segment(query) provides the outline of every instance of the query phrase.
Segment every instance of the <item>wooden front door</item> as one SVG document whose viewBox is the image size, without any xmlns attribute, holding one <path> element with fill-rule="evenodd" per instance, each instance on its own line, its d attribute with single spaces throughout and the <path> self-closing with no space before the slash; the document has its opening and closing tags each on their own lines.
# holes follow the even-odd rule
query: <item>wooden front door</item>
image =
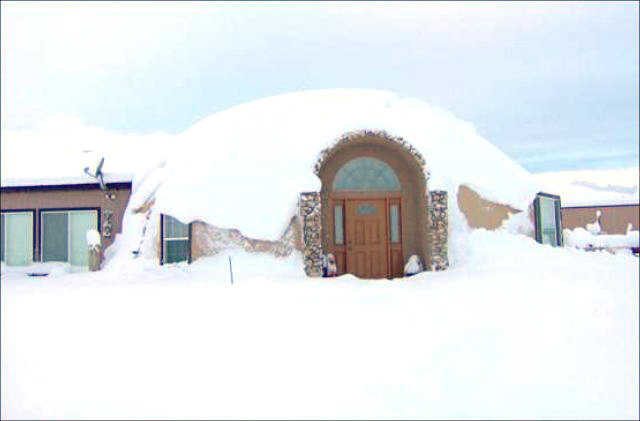
<svg viewBox="0 0 640 421">
<path fill-rule="evenodd" d="M 389 275 L 387 254 L 388 250 L 386 199 L 355 199 L 346 201 L 346 256 L 348 272 L 363 278 L 383 278 Z"/>
</svg>

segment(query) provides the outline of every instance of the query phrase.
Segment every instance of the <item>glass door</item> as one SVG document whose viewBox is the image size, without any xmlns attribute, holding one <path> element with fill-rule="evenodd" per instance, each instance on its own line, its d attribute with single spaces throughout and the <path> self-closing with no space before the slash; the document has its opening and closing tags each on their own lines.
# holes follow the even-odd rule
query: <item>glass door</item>
<svg viewBox="0 0 640 421">
<path fill-rule="evenodd" d="M 2 260 L 9 266 L 25 266 L 33 263 L 33 216 L 32 212 L 20 212 L 12 213 L 4 212 L 0 222 L 1 227 L 2 253 Z"/>
</svg>

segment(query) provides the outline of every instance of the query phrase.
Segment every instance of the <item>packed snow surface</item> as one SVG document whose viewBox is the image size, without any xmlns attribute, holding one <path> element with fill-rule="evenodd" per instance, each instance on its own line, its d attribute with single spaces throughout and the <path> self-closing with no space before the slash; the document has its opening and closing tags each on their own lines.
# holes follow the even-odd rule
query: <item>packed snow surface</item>
<svg viewBox="0 0 640 421">
<path fill-rule="evenodd" d="M 423 274 L 393 281 L 363 281 L 348 275 L 324 280 L 304 277 L 298 256 L 282 260 L 240 253 L 232 255 L 234 282 L 231 286 L 227 255 L 161 268 L 142 260 L 131 270 L 73 274 L 60 271 L 46 277 L 27 277 L 23 271 L 3 267 L 1 283 L 1 397 L 3 419 L 409 419 L 638 419 L 638 258 L 539 245 L 529 238 L 504 232 L 472 231 L 465 261 L 449 271 Z"/>
</svg>

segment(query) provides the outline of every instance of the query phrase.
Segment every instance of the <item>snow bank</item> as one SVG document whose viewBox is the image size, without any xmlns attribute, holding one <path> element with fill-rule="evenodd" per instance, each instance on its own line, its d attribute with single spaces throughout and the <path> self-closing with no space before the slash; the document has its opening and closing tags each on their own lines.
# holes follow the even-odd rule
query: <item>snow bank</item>
<svg viewBox="0 0 640 421">
<path fill-rule="evenodd" d="M 565 245 L 570 247 L 585 248 L 619 248 L 623 247 L 627 248 L 636 247 L 640 247 L 640 242 L 639 231 L 630 231 L 623 235 L 595 235 L 582 227 L 578 227 L 572 230 L 567 229 L 563 230 L 563 236 Z"/>
</svg>

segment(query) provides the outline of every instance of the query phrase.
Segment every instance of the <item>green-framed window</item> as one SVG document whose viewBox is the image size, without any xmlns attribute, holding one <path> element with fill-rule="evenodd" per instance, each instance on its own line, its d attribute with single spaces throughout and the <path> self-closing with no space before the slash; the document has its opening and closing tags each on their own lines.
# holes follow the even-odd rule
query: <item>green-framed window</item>
<svg viewBox="0 0 640 421">
<path fill-rule="evenodd" d="M 191 262 L 191 224 L 184 224 L 177 219 L 168 215 L 161 215 L 162 237 L 162 249 L 161 264 L 177 263 L 183 261 Z"/>
<path fill-rule="evenodd" d="M 535 215 L 536 241 L 542 244 L 548 244 L 554 246 L 562 246 L 563 242 L 562 233 L 561 201 L 559 196 L 540 192 L 534 201 Z"/>
</svg>

